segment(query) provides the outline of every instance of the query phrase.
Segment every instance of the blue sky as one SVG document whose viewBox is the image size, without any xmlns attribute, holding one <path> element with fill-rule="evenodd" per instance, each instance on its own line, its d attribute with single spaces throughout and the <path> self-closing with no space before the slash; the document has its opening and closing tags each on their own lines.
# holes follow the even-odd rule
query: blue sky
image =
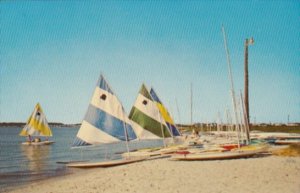
<svg viewBox="0 0 300 193">
<path fill-rule="evenodd" d="M 252 122 L 287 122 L 287 116 L 290 115 L 290 121 L 300 121 L 300 21 L 300 1 L 130 1 L 32 1 L 28 2 L 16 1 L 0 1 L 1 42 L 0 47 L 1 64 L 0 91 L 0 122 L 11 121 L 26 121 L 37 102 L 40 102 L 49 122 L 79 123 L 83 119 L 99 75 L 103 73 L 128 113 L 133 105 L 142 82 L 153 87 L 176 121 L 184 123 L 190 123 L 190 87 L 193 83 L 193 122 L 217 121 L 219 111 L 223 121 L 227 121 L 224 113 L 226 109 L 232 109 L 226 57 L 221 27 L 224 23 L 227 34 L 236 93 L 243 89 L 244 39 L 254 36 L 255 44 L 249 47 L 250 113 Z M 176 106 L 177 100 L 179 113 Z"/>
</svg>

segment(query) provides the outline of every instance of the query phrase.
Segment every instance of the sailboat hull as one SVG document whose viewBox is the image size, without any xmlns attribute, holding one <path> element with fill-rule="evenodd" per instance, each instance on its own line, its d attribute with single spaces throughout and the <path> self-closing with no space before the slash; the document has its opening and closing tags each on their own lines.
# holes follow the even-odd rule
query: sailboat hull
<svg viewBox="0 0 300 193">
<path fill-rule="evenodd" d="M 113 167 L 115 166 L 128 164 L 137 162 L 142 161 L 148 159 L 146 158 L 135 158 L 131 159 L 127 159 L 115 160 L 99 162 L 79 163 L 68 164 L 66 165 L 67 167 L 82 168 L 86 168 L 103 167 Z"/>
<path fill-rule="evenodd" d="M 275 140 L 274 144 L 275 143 L 277 145 L 287 145 L 296 144 L 300 144 L 300 140 L 299 139 L 295 139 L 291 140 L 293 139 L 288 140 L 290 139 L 286 139 L 284 140 Z"/>
<path fill-rule="evenodd" d="M 196 154 L 180 155 L 172 156 L 171 160 L 184 161 L 196 161 L 213 160 L 218 160 L 231 159 L 235 159 L 252 157 L 256 155 L 261 152 L 255 151 L 245 151 L 243 152 L 230 152 L 204 153 Z"/>
<path fill-rule="evenodd" d="M 45 145 L 49 145 L 55 143 L 54 141 L 43 141 L 41 142 L 23 142 L 22 145 L 32 145 L 36 146 Z"/>
</svg>

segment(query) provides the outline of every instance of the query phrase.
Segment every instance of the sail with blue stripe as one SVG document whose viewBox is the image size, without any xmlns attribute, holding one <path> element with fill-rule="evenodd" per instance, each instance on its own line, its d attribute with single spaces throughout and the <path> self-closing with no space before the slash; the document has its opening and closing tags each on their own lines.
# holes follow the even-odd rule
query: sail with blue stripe
<svg viewBox="0 0 300 193">
<path fill-rule="evenodd" d="M 172 136 L 176 137 L 177 136 L 181 136 L 181 135 L 172 118 L 169 113 L 167 109 L 163 104 L 156 93 L 152 87 L 150 90 L 150 94 L 153 100 L 155 101 L 160 113 L 169 129 L 172 135 Z"/>
<path fill-rule="evenodd" d="M 80 128 L 74 141 L 73 146 L 79 146 L 92 145 L 106 143 L 112 143 L 122 141 L 127 141 L 131 140 L 136 139 L 136 135 L 134 131 L 122 105 L 103 76 L 101 74 L 98 81 L 91 100 L 89 106 Z"/>
</svg>

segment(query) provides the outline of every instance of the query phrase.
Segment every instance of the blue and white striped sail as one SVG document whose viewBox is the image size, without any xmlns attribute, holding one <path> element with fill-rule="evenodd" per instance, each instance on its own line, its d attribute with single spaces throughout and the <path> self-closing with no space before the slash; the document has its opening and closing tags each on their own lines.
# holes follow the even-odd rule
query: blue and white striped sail
<svg viewBox="0 0 300 193">
<path fill-rule="evenodd" d="M 92 145 L 104 143 L 112 143 L 116 142 L 136 139 L 136 136 L 131 126 L 130 121 L 127 116 L 121 103 L 113 92 L 109 85 L 101 74 L 98 81 L 93 95 L 91 100 L 86 114 L 72 146 L 77 146 Z"/>
<path fill-rule="evenodd" d="M 180 136 L 182 136 L 181 135 L 172 118 L 169 113 L 167 109 L 163 104 L 156 93 L 152 87 L 150 90 L 150 94 L 153 99 L 156 103 L 160 113 L 169 129 L 173 137 Z"/>
</svg>

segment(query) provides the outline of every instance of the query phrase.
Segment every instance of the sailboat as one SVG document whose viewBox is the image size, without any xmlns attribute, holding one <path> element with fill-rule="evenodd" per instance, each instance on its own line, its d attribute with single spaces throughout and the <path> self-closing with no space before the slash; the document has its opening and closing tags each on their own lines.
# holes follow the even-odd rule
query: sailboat
<svg viewBox="0 0 300 193">
<path fill-rule="evenodd" d="M 142 84 L 136 100 L 134 106 L 133 106 L 129 115 L 129 119 L 131 119 L 133 128 L 137 136 L 141 140 L 149 140 L 162 139 L 164 144 L 164 148 L 148 148 L 139 150 L 135 152 L 126 153 L 122 154 L 123 157 L 134 156 L 138 157 L 139 156 L 158 156 L 162 154 L 162 151 L 171 151 L 168 149 L 166 149 L 166 142 L 174 136 L 180 136 L 180 134 L 173 122 L 167 111 L 162 104 L 152 88 L 152 93 L 148 91 L 148 90 L 144 84 Z"/>
<path fill-rule="evenodd" d="M 158 108 L 160 113 L 167 125 L 173 137 L 177 137 L 182 135 L 176 126 L 174 122 L 167 109 L 163 104 L 156 93 L 152 87 L 150 90 L 150 94 L 153 99 L 155 102 Z"/>
<path fill-rule="evenodd" d="M 138 95 L 134 105 L 131 110 L 129 117 L 132 121 L 133 128 L 139 139 L 155 139 L 168 138 L 172 137 L 172 135 L 166 123 L 160 113 L 155 102 L 144 84 L 142 84 Z"/>
<path fill-rule="evenodd" d="M 101 74 L 98 81 L 91 100 L 87 111 L 73 144 L 73 148 L 74 147 L 103 144 L 116 143 L 123 141 L 126 141 L 127 150 L 129 152 L 128 141 L 136 139 L 136 135 L 121 103 L 117 97 L 112 90 L 108 83 Z M 109 161 L 96 162 L 72 163 L 66 165 L 69 167 L 87 168 L 92 167 L 107 167 L 131 163 L 144 160 L 146 158 L 113 160 Z"/>
<path fill-rule="evenodd" d="M 25 126 L 21 131 L 19 135 L 22 136 L 26 136 L 28 137 L 28 141 L 21 143 L 24 145 L 48 145 L 54 143 L 54 141 L 49 141 L 48 138 L 52 136 L 52 132 L 48 124 L 48 122 L 44 113 L 39 103 L 37 103 L 34 109 Z M 40 137 L 47 137 L 45 141 L 40 141 Z M 36 137 L 33 140 L 32 137 Z"/>
</svg>

